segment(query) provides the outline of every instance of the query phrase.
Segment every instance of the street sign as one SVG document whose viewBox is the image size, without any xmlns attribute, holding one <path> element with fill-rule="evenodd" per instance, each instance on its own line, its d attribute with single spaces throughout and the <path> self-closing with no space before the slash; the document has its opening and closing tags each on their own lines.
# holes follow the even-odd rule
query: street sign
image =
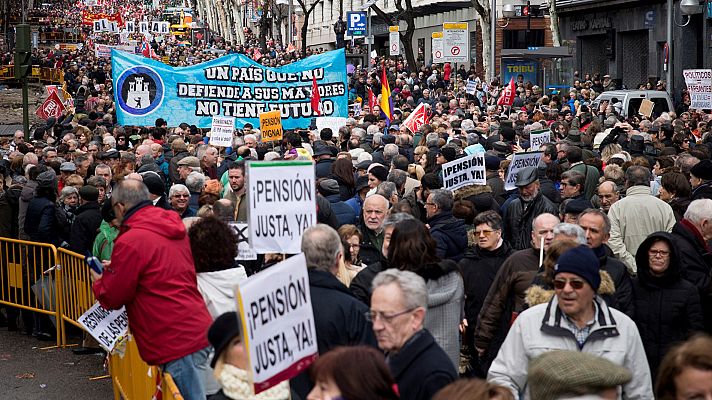
<svg viewBox="0 0 712 400">
<path fill-rule="evenodd" d="M 366 36 L 367 32 L 367 12 L 347 12 L 347 34 L 353 37 L 359 37 Z"/>
<path fill-rule="evenodd" d="M 443 56 L 443 32 L 433 32 L 431 35 L 431 43 L 433 63 L 441 63 L 444 61 Z"/>
<path fill-rule="evenodd" d="M 389 44 L 390 56 L 398 56 L 400 53 L 400 45 L 399 30 L 399 26 L 389 26 Z"/>
<path fill-rule="evenodd" d="M 468 22 L 460 23 L 447 22 L 443 24 L 443 61 L 455 63 L 460 62 L 469 62 L 469 35 Z"/>
</svg>

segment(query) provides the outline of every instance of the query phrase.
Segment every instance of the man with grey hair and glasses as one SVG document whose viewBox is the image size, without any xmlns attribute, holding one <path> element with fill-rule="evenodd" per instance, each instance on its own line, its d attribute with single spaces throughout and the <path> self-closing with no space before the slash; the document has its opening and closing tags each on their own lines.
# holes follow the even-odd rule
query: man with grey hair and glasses
<svg viewBox="0 0 712 400">
<path fill-rule="evenodd" d="M 423 326 L 427 309 L 428 295 L 425 280 L 414 272 L 389 269 L 378 274 L 373 281 L 373 292 L 371 300 L 371 309 L 365 315 L 372 322 L 379 348 L 385 352 L 388 366 L 398 386 L 401 398 L 415 400 L 424 400 L 432 398 L 438 391 L 458 378 L 457 371 L 446 353 L 435 341 L 434 337 Z"/>
</svg>

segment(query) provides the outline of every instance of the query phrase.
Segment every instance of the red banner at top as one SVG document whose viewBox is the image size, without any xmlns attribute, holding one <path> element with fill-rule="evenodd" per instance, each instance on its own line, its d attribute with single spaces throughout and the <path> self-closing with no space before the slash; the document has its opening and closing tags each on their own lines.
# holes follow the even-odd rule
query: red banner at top
<svg viewBox="0 0 712 400">
<path fill-rule="evenodd" d="M 91 13 L 86 10 L 82 10 L 82 25 L 92 25 L 94 20 L 106 19 L 110 21 L 117 22 L 117 26 L 123 26 L 123 19 L 120 13 L 117 12 L 113 14 L 99 13 Z"/>
</svg>

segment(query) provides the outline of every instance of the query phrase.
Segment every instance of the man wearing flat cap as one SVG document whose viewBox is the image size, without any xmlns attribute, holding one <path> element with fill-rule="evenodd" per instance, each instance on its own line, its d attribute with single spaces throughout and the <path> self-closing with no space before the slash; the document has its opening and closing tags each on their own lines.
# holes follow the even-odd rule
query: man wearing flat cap
<svg viewBox="0 0 712 400">
<path fill-rule="evenodd" d="M 540 191 L 540 186 L 538 175 L 537 167 L 533 166 L 522 169 L 518 172 L 515 184 L 519 192 L 519 197 L 511 202 L 507 209 L 504 228 L 505 237 L 516 251 L 531 247 L 531 237 L 533 220 L 540 214 L 547 213 L 558 215 L 558 208 L 547 198 Z"/>
<path fill-rule="evenodd" d="M 652 382 L 646 356 L 638 330 L 634 322 L 625 314 L 608 306 L 604 300 L 596 294 L 601 282 L 598 257 L 587 247 L 582 245 L 562 253 L 554 267 L 554 280 L 555 296 L 547 303 L 537 305 L 524 311 L 517 317 L 488 373 L 488 381 L 509 388 L 517 399 L 523 393 L 525 399 L 541 399 L 534 392 L 536 385 L 530 383 L 537 375 L 529 376 L 530 366 L 535 367 L 534 359 L 549 351 L 558 350 L 576 351 L 601 357 L 632 372 L 632 379 L 623 385 L 616 397 L 626 399 L 653 399 Z"/>
</svg>

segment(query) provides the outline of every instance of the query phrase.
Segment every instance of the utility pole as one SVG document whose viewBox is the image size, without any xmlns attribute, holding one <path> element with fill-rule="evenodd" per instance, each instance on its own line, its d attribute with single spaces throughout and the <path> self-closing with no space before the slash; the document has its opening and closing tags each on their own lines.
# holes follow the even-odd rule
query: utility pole
<svg viewBox="0 0 712 400">
<path fill-rule="evenodd" d="M 16 33 L 15 38 L 16 42 L 15 51 L 15 77 L 21 81 L 22 87 L 23 115 L 23 130 L 26 142 L 30 140 L 29 123 L 29 111 L 28 88 L 27 76 L 31 70 L 31 53 L 32 49 L 31 42 L 31 29 L 30 25 L 26 24 L 26 11 L 23 0 L 22 3 L 22 23 L 16 26 Z"/>
</svg>

